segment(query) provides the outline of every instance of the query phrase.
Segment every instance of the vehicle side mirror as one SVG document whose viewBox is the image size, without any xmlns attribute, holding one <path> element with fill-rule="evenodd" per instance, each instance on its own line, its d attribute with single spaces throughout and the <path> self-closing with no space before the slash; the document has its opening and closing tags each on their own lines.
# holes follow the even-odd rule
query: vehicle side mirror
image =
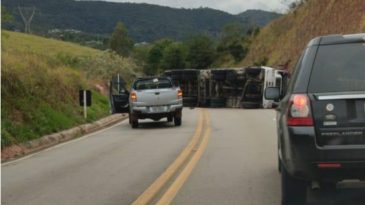
<svg viewBox="0 0 365 205">
<path fill-rule="evenodd" d="M 280 88 L 278 87 L 269 87 L 265 89 L 265 98 L 269 100 L 279 101 L 280 99 Z"/>
</svg>

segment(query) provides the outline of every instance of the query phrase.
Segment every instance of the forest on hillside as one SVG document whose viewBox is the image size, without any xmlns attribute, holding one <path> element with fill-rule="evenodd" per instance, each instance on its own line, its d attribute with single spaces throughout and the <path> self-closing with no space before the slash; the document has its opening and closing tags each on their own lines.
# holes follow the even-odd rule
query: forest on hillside
<svg viewBox="0 0 365 205">
<path fill-rule="evenodd" d="M 234 15 L 221 11 L 208 8 L 190 9 L 179 9 L 147 4 L 121 3 L 98 1 L 51 0 L 3 0 L 2 5 L 14 16 L 14 21 L 1 26 L 9 30 L 23 31 L 24 27 L 19 9 L 21 9 L 25 16 L 30 16 L 34 8 L 35 10 L 34 16 L 31 25 L 31 29 L 33 33 L 44 35 L 61 30 L 70 30 L 83 33 L 96 35 L 102 39 L 111 34 L 116 24 L 120 21 L 124 23 L 127 28 L 130 35 L 135 42 L 151 42 L 163 38 L 170 38 L 176 40 L 185 40 L 189 35 L 199 33 L 205 33 L 214 37 L 219 35 L 220 31 L 226 24 L 233 23 L 240 23 L 248 30 L 253 27 L 265 25 L 273 19 L 278 17 L 279 14 L 265 11 L 255 10 L 244 12 L 238 15 Z"/>
</svg>

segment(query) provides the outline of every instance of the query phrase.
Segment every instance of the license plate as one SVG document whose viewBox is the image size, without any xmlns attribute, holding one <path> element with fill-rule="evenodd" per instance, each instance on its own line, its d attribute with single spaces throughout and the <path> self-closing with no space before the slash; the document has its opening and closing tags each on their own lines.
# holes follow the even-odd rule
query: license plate
<svg viewBox="0 0 365 205">
<path fill-rule="evenodd" d="M 150 111 L 152 112 L 156 112 L 154 113 L 159 112 L 166 112 L 167 110 L 167 106 L 153 106 L 155 107 L 150 107 Z"/>
</svg>

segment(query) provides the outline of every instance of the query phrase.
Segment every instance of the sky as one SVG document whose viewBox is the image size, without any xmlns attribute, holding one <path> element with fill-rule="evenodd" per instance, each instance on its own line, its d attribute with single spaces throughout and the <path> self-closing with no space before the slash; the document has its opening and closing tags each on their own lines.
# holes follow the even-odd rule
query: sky
<svg viewBox="0 0 365 205">
<path fill-rule="evenodd" d="M 287 7 L 286 5 L 295 0 L 108 0 L 106 1 L 123 2 L 144 3 L 155 4 L 159 5 L 172 7 L 177 8 L 192 8 L 207 7 L 220 10 L 225 11 L 232 14 L 237 14 L 249 9 L 259 9 L 269 11 L 284 12 Z"/>
</svg>

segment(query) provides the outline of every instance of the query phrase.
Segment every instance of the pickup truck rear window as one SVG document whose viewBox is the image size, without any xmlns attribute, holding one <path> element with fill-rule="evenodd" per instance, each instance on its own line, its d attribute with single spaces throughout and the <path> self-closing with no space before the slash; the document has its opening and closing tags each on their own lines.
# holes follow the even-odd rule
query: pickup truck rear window
<svg viewBox="0 0 365 205">
<path fill-rule="evenodd" d="M 365 91 L 365 43 L 354 43 L 352 44 L 347 44 L 325 45 L 319 47 L 310 80 L 308 90 L 312 93 L 337 92 L 356 91 Z"/>
<path fill-rule="evenodd" d="M 164 79 L 158 78 L 160 79 L 155 78 L 153 79 L 149 79 L 139 80 L 135 82 L 133 88 L 136 90 L 156 89 L 168 88 L 172 88 L 173 86 L 170 80 L 166 79 Z"/>
</svg>

